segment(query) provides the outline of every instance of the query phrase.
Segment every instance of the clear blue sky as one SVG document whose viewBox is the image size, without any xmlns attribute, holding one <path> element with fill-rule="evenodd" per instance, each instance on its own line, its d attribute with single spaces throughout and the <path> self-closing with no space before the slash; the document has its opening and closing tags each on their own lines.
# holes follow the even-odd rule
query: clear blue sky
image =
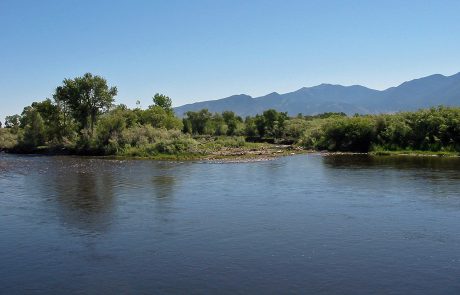
<svg viewBox="0 0 460 295">
<path fill-rule="evenodd" d="M 300 1 L 213 0 L 175 1 L 74 1 L 70 0 L 40 1 L 0 0 L 0 119 L 8 114 L 19 113 L 26 104 L 49 97 L 64 78 L 71 78 L 90 72 L 106 77 L 110 84 L 119 87 L 117 101 L 132 106 L 138 98 L 144 107 L 150 104 L 152 95 L 157 92 L 168 94 L 176 106 L 196 101 L 220 98 L 234 94 L 263 95 L 273 91 L 282 93 L 322 83 L 350 85 L 359 84 L 373 88 L 383 89 L 411 79 L 436 73 L 448 75 L 460 72 L 460 1 Z"/>
</svg>

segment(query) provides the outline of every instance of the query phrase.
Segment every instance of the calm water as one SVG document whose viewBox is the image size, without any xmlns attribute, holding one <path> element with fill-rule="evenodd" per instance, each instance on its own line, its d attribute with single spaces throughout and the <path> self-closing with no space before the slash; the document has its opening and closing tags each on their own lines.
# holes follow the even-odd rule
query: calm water
<svg viewBox="0 0 460 295">
<path fill-rule="evenodd" d="M 266 162 L 237 164 L 177 163 L 146 161 L 121 161 L 64 157 L 43 157 L 0 155 L 0 294 L 136 293 L 227 294 L 244 293 L 272 294 L 301 293 L 324 294 L 460 294 L 460 159 L 347 156 L 325 157 L 317 155 L 293 156 Z"/>
</svg>

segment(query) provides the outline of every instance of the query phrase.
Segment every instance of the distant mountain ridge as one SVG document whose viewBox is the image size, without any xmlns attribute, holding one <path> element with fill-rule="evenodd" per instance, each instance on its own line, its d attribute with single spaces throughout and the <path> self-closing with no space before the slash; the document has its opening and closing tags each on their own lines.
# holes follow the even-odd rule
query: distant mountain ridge
<svg viewBox="0 0 460 295">
<path fill-rule="evenodd" d="M 301 113 L 305 115 L 311 115 L 326 112 L 343 112 L 348 114 L 361 113 L 359 114 L 380 113 L 413 110 L 439 105 L 460 106 L 460 73 L 450 76 L 437 74 L 405 82 L 398 86 L 389 88 L 381 91 L 372 89 L 359 85 L 347 86 L 328 84 L 323 84 L 311 87 L 304 87 L 292 92 L 281 94 L 275 92 L 256 98 L 243 94 L 230 96 L 225 98 L 188 104 L 174 108 L 177 115 L 181 116 L 188 111 L 196 111 L 205 108 L 212 112 L 233 111 L 241 116 L 258 114 L 270 108 L 285 112 L 292 116 Z"/>
</svg>

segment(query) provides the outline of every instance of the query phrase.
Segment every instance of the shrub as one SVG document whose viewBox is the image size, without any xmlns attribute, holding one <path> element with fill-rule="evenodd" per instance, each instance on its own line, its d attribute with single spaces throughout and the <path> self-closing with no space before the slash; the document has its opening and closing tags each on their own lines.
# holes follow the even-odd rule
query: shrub
<svg viewBox="0 0 460 295">
<path fill-rule="evenodd" d="M 12 132 L 11 128 L 0 128 L 0 150 L 5 149 L 13 149 L 18 143 L 18 135 Z"/>
</svg>

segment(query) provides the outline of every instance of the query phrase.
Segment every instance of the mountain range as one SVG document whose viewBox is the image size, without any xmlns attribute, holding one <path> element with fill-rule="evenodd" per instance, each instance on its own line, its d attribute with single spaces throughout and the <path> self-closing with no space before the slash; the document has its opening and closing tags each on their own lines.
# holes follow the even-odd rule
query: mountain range
<svg viewBox="0 0 460 295">
<path fill-rule="evenodd" d="M 244 94 L 236 95 L 220 99 L 187 104 L 174 109 L 178 116 L 183 116 L 186 111 L 197 111 L 205 108 L 212 112 L 233 111 L 239 115 L 243 116 L 259 114 L 268 109 L 274 109 L 285 112 L 292 116 L 301 113 L 305 115 L 312 115 L 327 112 L 343 112 L 349 114 L 389 113 L 399 111 L 415 110 L 428 107 L 441 105 L 452 106 L 460 106 L 460 73 L 450 76 L 437 74 L 405 82 L 398 86 L 379 91 L 358 85 L 348 86 L 325 84 L 309 87 L 304 87 L 296 91 L 283 94 L 275 92 L 256 98 Z"/>
</svg>

